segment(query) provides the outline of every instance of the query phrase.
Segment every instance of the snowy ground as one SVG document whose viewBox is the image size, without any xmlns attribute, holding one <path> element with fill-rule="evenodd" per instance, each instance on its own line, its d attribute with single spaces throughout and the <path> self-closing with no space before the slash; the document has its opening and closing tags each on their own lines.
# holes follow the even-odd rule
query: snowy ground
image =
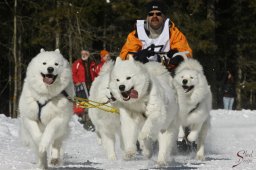
<svg viewBox="0 0 256 170">
<path fill-rule="evenodd" d="M 251 170 L 256 169 L 256 111 L 250 111 L 248 110 L 236 111 L 214 110 L 211 112 L 212 118 L 212 127 L 207 137 L 206 152 L 206 161 L 197 161 L 193 159 L 193 155 L 188 155 L 186 156 L 177 154 L 173 157 L 175 161 L 170 162 L 169 166 L 161 169 L 187 170 L 190 169 L 225 170 L 232 169 Z M 120 149 L 118 149 L 118 155 L 119 159 L 116 161 L 108 161 L 104 154 L 102 146 L 99 146 L 96 141 L 96 137 L 94 133 L 85 131 L 81 125 L 77 121 L 75 115 L 70 125 L 71 129 L 71 134 L 65 142 L 64 154 L 63 155 L 63 164 L 58 167 L 50 167 L 49 169 L 71 170 L 78 169 L 85 170 L 98 169 L 117 170 L 158 169 L 155 164 L 156 156 L 149 160 L 145 160 L 141 155 L 136 155 L 136 160 L 130 161 L 124 161 L 121 159 L 122 153 Z M 0 170 L 18 169 L 21 170 L 36 169 L 36 165 L 34 155 L 32 151 L 22 145 L 18 137 L 19 120 L 5 117 L 3 114 L 0 114 Z M 236 167 L 232 168 L 233 165 L 237 165 Z"/>
</svg>

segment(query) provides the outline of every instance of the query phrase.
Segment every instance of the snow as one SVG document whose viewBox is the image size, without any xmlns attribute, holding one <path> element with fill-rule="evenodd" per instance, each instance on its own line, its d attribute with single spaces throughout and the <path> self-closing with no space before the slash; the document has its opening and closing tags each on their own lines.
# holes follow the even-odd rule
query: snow
<svg viewBox="0 0 256 170">
<path fill-rule="evenodd" d="M 228 110 L 211 110 L 211 129 L 208 134 L 206 144 L 206 161 L 198 161 L 194 159 L 194 154 L 186 155 L 182 155 L 178 153 L 173 156 L 174 158 L 165 169 L 172 169 L 185 170 L 190 169 L 225 170 L 234 169 L 249 170 L 256 169 L 256 110 L 226 111 Z M 161 169 L 155 165 L 156 155 L 148 160 L 137 154 L 135 160 L 129 161 L 122 160 L 122 152 L 117 145 L 117 154 L 119 159 L 115 161 L 108 161 L 101 145 L 98 145 L 95 133 L 86 131 L 78 121 L 75 115 L 70 123 L 71 133 L 64 143 L 63 154 L 63 161 L 61 165 L 57 167 L 51 167 L 48 169 L 59 169 L 64 170 L 81 169 L 85 170 L 88 169 L 126 170 L 147 169 Z M 36 162 L 33 151 L 23 145 L 19 139 L 19 119 L 12 119 L 3 115 L 5 114 L 0 114 L 0 166 L 0 170 L 18 169 L 21 170 L 36 169 Z M 235 168 L 231 167 L 238 164 Z"/>
</svg>

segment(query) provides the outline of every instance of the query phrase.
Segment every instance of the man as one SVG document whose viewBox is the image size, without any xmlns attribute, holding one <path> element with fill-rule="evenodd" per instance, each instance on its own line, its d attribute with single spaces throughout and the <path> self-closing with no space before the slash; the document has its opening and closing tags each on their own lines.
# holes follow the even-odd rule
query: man
<svg viewBox="0 0 256 170">
<path fill-rule="evenodd" d="M 138 52 L 134 55 L 135 59 L 145 63 L 149 61 L 156 61 L 160 62 L 160 58 L 153 52 L 167 52 L 167 55 L 170 59 L 174 53 L 187 51 L 189 52 L 188 57 L 192 57 L 192 51 L 187 41 L 185 36 L 184 36 L 170 19 L 166 17 L 166 5 L 161 1 L 154 0 L 146 4 L 147 17 L 146 20 L 137 20 L 136 26 L 136 30 L 132 31 L 128 36 L 126 42 L 122 48 L 120 55 L 121 59 L 126 59 L 129 52 Z M 170 60 L 172 66 L 169 67 L 174 67 L 178 65 L 183 59 L 180 55 Z"/>
<path fill-rule="evenodd" d="M 89 51 L 83 50 L 81 52 L 81 58 L 76 60 L 73 64 L 72 67 L 73 81 L 76 86 L 80 85 L 81 84 L 85 84 L 88 93 L 91 86 L 92 82 L 94 79 L 96 75 L 95 71 L 96 65 L 94 61 L 90 58 L 90 54 Z"/>
<path fill-rule="evenodd" d="M 89 51 L 83 50 L 81 52 L 81 58 L 76 60 L 72 65 L 72 73 L 73 81 L 75 86 L 76 96 L 79 97 L 84 98 L 88 98 L 89 96 L 89 91 L 92 83 L 97 74 L 96 74 L 95 70 L 96 66 L 95 62 L 90 58 L 90 54 Z M 74 109 L 75 114 L 76 114 L 82 119 L 81 122 L 84 123 L 85 123 L 86 127 L 85 128 L 92 126 L 89 119 L 88 114 L 84 109 L 77 106 Z"/>
</svg>

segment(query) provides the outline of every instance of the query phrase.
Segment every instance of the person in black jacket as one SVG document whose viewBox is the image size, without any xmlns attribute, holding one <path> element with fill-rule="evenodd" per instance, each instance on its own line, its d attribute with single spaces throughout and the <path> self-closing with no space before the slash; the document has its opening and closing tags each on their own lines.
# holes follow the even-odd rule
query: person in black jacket
<svg viewBox="0 0 256 170">
<path fill-rule="evenodd" d="M 224 109 L 228 110 L 232 110 L 233 109 L 233 105 L 236 94 L 235 87 L 235 81 L 233 76 L 229 70 L 228 70 L 223 83 L 223 101 Z"/>
</svg>

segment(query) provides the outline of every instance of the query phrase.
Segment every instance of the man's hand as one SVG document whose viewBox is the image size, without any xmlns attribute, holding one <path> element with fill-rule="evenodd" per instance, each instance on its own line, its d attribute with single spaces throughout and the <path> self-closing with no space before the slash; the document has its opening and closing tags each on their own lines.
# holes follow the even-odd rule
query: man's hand
<svg viewBox="0 0 256 170">
<path fill-rule="evenodd" d="M 171 72 L 173 75 L 174 73 L 174 71 L 177 66 L 184 60 L 183 56 L 179 55 L 175 55 L 177 56 L 173 57 L 174 54 L 180 52 L 176 49 L 174 49 L 170 50 L 167 54 L 167 55 L 170 59 L 168 64 L 166 65 L 168 66 L 166 66 L 170 73 Z"/>
<path fill-rule="evenodd" d="M 134 55 L 134 59 L 143 63 L 147 63 L 148 62 L 148 58 L 146 58 L 154 55 L 155 55 L 154 48 L 154 46 L 150 45 L 152 46 L 150 46 L 147 48 L 139 51 Z"/>
<path fill-rule="evenodd" d="M 180 52 L 176 49 L 172 49 L 168 51 L 167 55 L 169 58 L 173 58 L 172 57 L 174 54 Z"/>
</svg>

